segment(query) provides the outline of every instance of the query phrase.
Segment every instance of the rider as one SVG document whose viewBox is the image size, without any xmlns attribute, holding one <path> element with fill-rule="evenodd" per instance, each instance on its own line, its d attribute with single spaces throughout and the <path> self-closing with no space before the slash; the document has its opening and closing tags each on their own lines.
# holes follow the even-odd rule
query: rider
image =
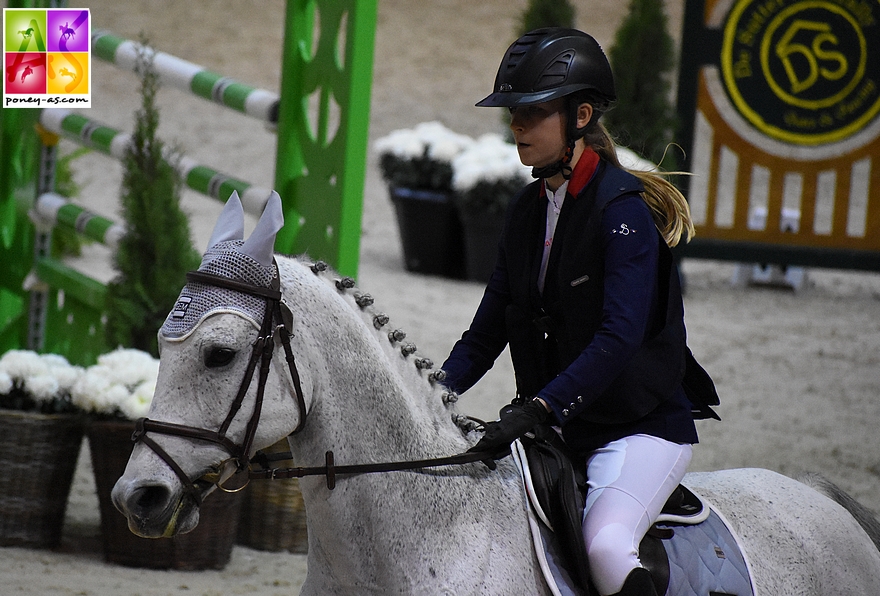
<svg viewBox="0 0 880 596">
<path fill-rule="evenodd" d="M 587 457 L 588 491 L 582 528 L 593 582 L 601 595 L 656 594 L 649 573 L 640 563 L 638 545 L 686 471 L 697 436 L 693 417 L 715 416 L 707 404 L 718 403 L 713 383 L 687 349 L 679 275 L 670 250 L 684 233 L 694 233 L 687 204 L 680 192 L 659 174 L 625 170 L 619 163 L 612 140 L 598 119 L 616 98 L 611 68 L 599 44 L 588 34 L 572 29 L 548 28 L 529 32 L 512 44 L 500 64 L 493 92 L 476 106 L 507 107 L 520 158 L 537 179 L 518 193 L 509 208 L 495 268 L 473 320 L 443 365 L 449 389 L 461 393 L 475 385 L 509 343 L 516 377 L 518 399 L 501 410 L 500 420 L 486 425 L 485 435 L 473 449 L 498 454 L 535 425 L 546 422 L 557 427 L 568 447 Z"/>
</svg>

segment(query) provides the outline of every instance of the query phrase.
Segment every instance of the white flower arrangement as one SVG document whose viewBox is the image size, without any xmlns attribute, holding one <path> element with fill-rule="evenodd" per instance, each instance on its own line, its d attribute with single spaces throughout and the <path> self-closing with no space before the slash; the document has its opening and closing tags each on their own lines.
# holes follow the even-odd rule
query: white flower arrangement
<svg viewBox="0 0 880 596">
<path fill-rule="evenodd" d="M 481 136 L 464 151 L 453 160 L 453 188 L 459 192 L 469 191 L 481 183 L 492 183 L 512 181 L 520 185 L 527 184 L 530 180 L 531 167 L 522 165 L 516 146 L 505 141 L 501 135 L 489 133 Z"/>
<path fill-rule="evenodd" d="M 453 132 L 438 121 L 420 123 L 413 128 L 395 130 L 374 142 L 374 149 L 380 156 L 380 167 L 387 182 L 392 186 L 419 189 L 449 190 L 451 186 L 452 172 L 452 161 L 474 142 L 471 137 Z"/>
<path fill-rule="evenodd" d="M 476 139 L 452 131 L 439 122 L 422 122 L 411 129 L 395 130 L 374 142 L 374 148 L 380 156 L 380 167 L 387 182 L 393 187 L 455 191 L 457 204 L 464 210 L 475 213 L 503 214 L 510 199 L 524 186 L 532 181 L 531 168 L 522 164 L 515 145 L 506 141 L 500 134 L 486 134 Z M 642 171 L 657 171 L 657 166 L 626 147 L 617 147 L 618 158 L 625 168 Z"/>
<path fill-rule="evenodd" d="M 473 139 L 469 136 L 456 133 L 446 127 L 441 122 L 433 121 L 420 123 L 411 129 L 401 129 L 393 131 L 375 142 L 374 148 L 381 154 L 392 154 L 398 157 L 411 159 L 422 157 L 426 155 L 432 159 L 449 163 L 459 154 L 473 143 Z"/>
<path fill-rule="evenodd" d="M 8 350 L 0 359 L 0 408 L 45 413 L 59 413 L 76 411 L 71 399 L 71 390 L 83 373 L 83 368 L 70 364 L 64 357 L 54 354 L 45 354 L 41 355 L 29 350 Z"/>
<path fill-rule="evenodd" d="M 413 128 L 396 130 L 376 141 L 373 146 L 380 156 L 380 166 L 383 176 L 390 186 L 417 189 L 427 189 L 457 192 L 456 200 L 465 206 L 470 205 L 482 210 L 503 211 L 507 203 L 516 191 L 530 180 L 530 169 L 521 164 L 515 145 L 505 142 L 500 134 L 486 134 L 477 139 L 452 131 L 439 122 L 422 122 Z"/>
<path fill-rule="evenodd" d="M 74 405 L 84 411 L 101 417 L 118 418 L 135 420 L 146 415 L 154 394 L 158 373 L 159 361 L 146 352 L 133 349 L 120 349 L 99 356 L 97 364 L 87 368 L 72 388 L 71 395 Z"/>
<path fill-rule="evenodd" d="M 522 164 L 515 145 L 507 142 L 499 134 L 485 134 L 479 138 L 453 160 L 453 187 L 457 193 L 457 199 L 465 210 L 499 214 L 503 214 L 510 199 L 525 185 L 531 181 L 531 168 Z"/>
</svg>

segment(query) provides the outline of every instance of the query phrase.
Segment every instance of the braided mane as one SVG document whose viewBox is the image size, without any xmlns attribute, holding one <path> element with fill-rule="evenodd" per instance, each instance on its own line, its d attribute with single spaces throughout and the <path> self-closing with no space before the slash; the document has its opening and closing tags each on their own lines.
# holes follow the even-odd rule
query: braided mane
<svg viewBox="0 0 880 596">
<path fill-rule="evenodd" d="M 466 416 L 459 414 L 456 409 L 458 394 L 447 389 L 442 383 L 445 378 L 445 372 L 436 366 L 432 359 L 419 353 L 417 347 L 402 329 L 395 327 L 389 316 L 375 306 L 373 297 L 358 288 L 354 279 L 339 274 L 323 261 L 313 261 L 301 254 L 289 261 L 310 270 L 322 283 L 331 288 L 358 317 L 375 338 L 393 369 L 415 396 L 424 396 L 428 405 L 434 407 L 440 402 L 450 415 L 452 422 L 466 433 L 475 429 L 477 423 Z"/>
</svg>

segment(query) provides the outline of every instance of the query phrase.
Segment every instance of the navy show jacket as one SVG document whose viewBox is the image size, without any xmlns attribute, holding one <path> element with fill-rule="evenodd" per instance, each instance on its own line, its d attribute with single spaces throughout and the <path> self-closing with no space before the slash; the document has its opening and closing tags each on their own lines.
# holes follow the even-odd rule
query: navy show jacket
<svg viewBox="0 0 880 596">
<path fill-rule="evenodd" d="M 538 290 L 537 280 L 543 249 L 547 203 L 542 180 L 525 187 L 510 204 L 495 268 L 471 325 L 454 347 L 444 366 L 447 387 L 462 394 L 483 376 L 509 343 L 520 397 L 541 397 L 550 405 L 570 447 L 586 452 L 618 438 L 642 432 L 680 443 L 697 442 L 690 401 L 682 383 L 688 367 L 698 369 L 704 379 L 708 378 L 687 350 L 679 276 L 670 251 L 656 228 L 649 208 L 640 195 L 643 187 L 636 177 L 592 155 L 593 160 L 581 158 L 575 168 L 554 236 L 543 293 Z M 716 396 L 710 378 L 711 394 L 699 397 L 710 401 Z"/>
</svg>

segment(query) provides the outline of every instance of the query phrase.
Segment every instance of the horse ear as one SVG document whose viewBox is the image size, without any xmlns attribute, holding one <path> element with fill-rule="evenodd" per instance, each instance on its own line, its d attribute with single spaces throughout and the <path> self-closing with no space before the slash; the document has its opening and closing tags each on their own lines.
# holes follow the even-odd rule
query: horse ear
<svg viewBox="0 0 880 596">
<path fill-rule="evenodd" d="M 242 204 L 238 195 L 237 191 L 233 191 L 219 217 L 215 226 L 208 244 L 209 249 L 219 243 L 224 241 L 237 240 L 243 239 L 244 231 L 244 216 Z"/>
<path fill-rule="evenodd" d="M 266 267 L 270 267 L 274 257 L 274 246 L 276 234 L 283 226 L 284 221 L 280 196 L 273 190 L 262 214 L 253 231 L 239 251 L 251 257 Z"/>
</svg>

